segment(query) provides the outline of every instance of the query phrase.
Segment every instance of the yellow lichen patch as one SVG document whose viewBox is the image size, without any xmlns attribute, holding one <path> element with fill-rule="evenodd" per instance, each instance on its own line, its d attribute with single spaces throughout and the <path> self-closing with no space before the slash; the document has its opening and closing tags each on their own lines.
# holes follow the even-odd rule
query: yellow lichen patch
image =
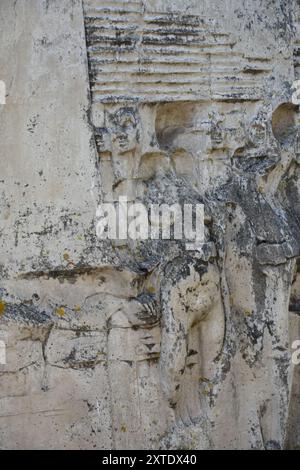
<svg viewBox="0 0 300 470">
<path fill-rule="evenodd" d="M 63 255 L 63 259 L 66 261 L 68 261 L 70 258 L 69 253 L 65 252 Z"/>
<path fill-rule="evenodd" d="M 81 310 L 81 309 L 80 305 L 75 305 L 74 308 L 75 313 L 76 312 L 80 312 Z"/>
<path fill-rule="evenodd" d="M 5 311 L 6 305 L 5 301 L 1 300 L 0 301 L 0 316 L 2 316 L 3 315 Z"/>
<path fill-rule="evenodd" d="M 147 290 L 148 290 L 148 291 L 150 294 L 154 294 L 156 291 L 154 286 L 150 285 Z"/>
<path fill-rule="evenodd" d="M 248 309 L 245 309 L 244 311 L 244 315 L 247 316 L 251 316 L 252 314 L 252 310 Z"/>
<path fill-rule="evenodd" d="M 62 317 L 64 317 L 66 312 L 65 311 L 64 307 L 60 307 L 58 308 L 57 308 L 55 312 L 57 316 Z"/>
<path fill-rule="evenodd" d="M 264 188 L 261 184 L 259 185 L 258 186 L 258 192 L 262 194 L 265 192 Z"/>
</svg>

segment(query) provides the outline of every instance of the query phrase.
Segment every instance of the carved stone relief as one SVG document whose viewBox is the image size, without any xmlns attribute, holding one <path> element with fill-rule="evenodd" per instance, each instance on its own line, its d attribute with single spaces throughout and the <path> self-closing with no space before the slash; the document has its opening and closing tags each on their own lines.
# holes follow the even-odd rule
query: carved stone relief
<svg viewBox="0 0 300 470">
<path fill-rule="evenodd" d="M 80 134 L 75 146 L 71 141 L 61 145 L 83 155 L 77 185 L 69 178 L 70 191 L 64 200 L 82 202 L 81 215 L 71 206 L 65 209 L 62 227 L 55 232 L 32 229 L 31 238 L 38 234 L 37 256 L 8 262 L 1 278 L 0 328 L 8 335 L 8 369 L 0 365 L 1 385 L 0 409 L 4 424 L 0 424 L 0 447 L 30 448 L 33 444 L 24 433 L 25 426 L 34 429 L 34 447 L 45 448 L 43 433 L 48 427 L 59 430 L 47 443 L 51 448 L 184 449 L 238 448 L 275 449 L 299 447 L 299 431 L 295 431 L 299 414 L 298 369 L 291 364 L 291 345 L 299 331 L 299 140 L 299 107 L 293 100 L 293 83 L 298 77 L 298 17 L 291 17 L 292 6 L 255 0 L 255 7 L 236 0 L 225 2 L 222 14 L 217 2 L 142 1 L 76 0 L 76 8 L 67 0 L 67 11 L 79 19 L 76 27 L 80 32 L 73 50 L 68 36 L 60 39 L 76 57 L 69 65 L 64 51 L 64 77 L 79 63 L 84 82 L 77 86 L 83 104 L 76 111 L 76 127 L 69 132 Z M 97 205 L 104 203 L 118 204 L 121 197 L 132 203 L 165 205 L 204 204 L 204 243 L 191 245 L 185 233 L 181 239 L 98 239 L 96 235 Z M 26 217 L 18 215 L 8 259 L 28 235 Z M 54 19 L 66 14 L 55 0 L 55 7 L 32 6 L 38 22 L 42 12 Z M 37 64 L 36 49 L 49 47 L 49 65 L 53 48 L 36 30 L 31 52 Z M 67 81 L 70 95 L 64 115 L 71 115 L 71 100 L 80 101 Z M 39 140 L 25 144 L 35 156 L 41 144 Z M 58 152 L 62 136 L 49 139 Z M 3 204 L 9 214 L 11 202 L 4 191 Z M 45 216 L 57 217 L 55 201 Z M 22 407 L 25 411 L 25 425 L 17 426 Z M 79 216 L 84 216 L 85 229 L 80 228 Z M 60 191 L 58 183 L 48 193 Z M 63 159 L 65 171 L 71 163 Z"/>
</svg>

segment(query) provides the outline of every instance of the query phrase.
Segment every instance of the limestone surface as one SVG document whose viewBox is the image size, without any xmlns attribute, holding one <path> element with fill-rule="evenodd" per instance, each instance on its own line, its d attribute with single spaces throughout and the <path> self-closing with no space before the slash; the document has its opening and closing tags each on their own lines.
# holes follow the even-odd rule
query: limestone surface
<svg viewBox="0 0 300 470">
<path fill-rule="evenodd" d="M 0 0 L 0 79 L 6 100 L 0 100 L 0 449 L 300 449 L 300 81 L 300 0 L 292 0 L 70 0 Z M 100 205 L 116 207 L 121 199 L 148 208 L 152 205 L 169 205 L 178 210 L 168 222 L 173 231 L 181 207 L 203 205 L 205 214 L 202 243 L 191 243 L 186 231 L 178 238 L 125 237 L 99 237 Z"/>
</svg>

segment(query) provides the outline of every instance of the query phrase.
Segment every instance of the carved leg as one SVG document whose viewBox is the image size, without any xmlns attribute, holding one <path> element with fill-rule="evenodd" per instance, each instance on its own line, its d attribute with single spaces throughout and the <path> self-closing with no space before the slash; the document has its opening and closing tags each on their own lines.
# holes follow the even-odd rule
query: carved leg
<svg viewBox="0 0 300 470">
<path fill-rule="evenodd" d="M 170 404 L 174 408 L 176 407 L 181 384 L 186 364 L 187 352 L 188 317 L 183 305 L 179 304 L 175 309 L 172 300 L 174 300 L 174 288 L 171 288 L 165 298 L 162 299 L 162 327 L 161 350 L 160 370 L 162 389 Z"/>
<path fill-rule="evenodd" d="M 199 389 L 200 372 L 201 368 L 200 343 L 199 342 L 200 337 L 199 326 L 195 325 L 189 329 L 187 341 L 187 354 L 185 371 L 183 375 L 180 390 L 180 394 L 178 404 L 176 411 L 176 417 L 177 421 L 181 421 L 186 425 L 192 425 L 201 415 L 201 407 Z"/>
</svg>

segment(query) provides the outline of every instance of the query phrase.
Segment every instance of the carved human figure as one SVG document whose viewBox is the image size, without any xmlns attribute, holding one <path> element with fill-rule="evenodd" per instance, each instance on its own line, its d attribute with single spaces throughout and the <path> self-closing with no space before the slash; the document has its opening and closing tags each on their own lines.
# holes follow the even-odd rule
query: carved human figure
<svg viewBox="0 0 300 470">
<path fill-rule="evenodd" d="M 214 361 L 221 351 L 224 337 L 224 315 L 220 290 L 220 273 L 212 258 L 206 261 L 196 252 L 182 255 L 166 264 L 163 270 L 163 278 L 161 285 L 162 333 L 161 347 L 160 370 L 162 387 L 170 405 L 175 411 L 176 420 L 187 425 L 195 423 L 198 418 L 205 417 L 206 412 L 203 392 L 206 385 L 211 384 L 214 377 Z"/>
<path fill-rule="evenodd" d="M 95 137 L 101 166 L 105 165 L 105 175 L 111 175 L 108 182 L 104 184 L 105 194 L 111 198 L 117 199 L 118 195 L 127 196 L 129 200 L 135 200 L 135 187 L 134 180 L 137 176 L 140 154 L 138 150 L 140 137 L 139 120 L 137 110 L 132 107 L 119 106 L 112 109 L 105 109 L 105 118 L 106 126 L 101 128 L 95 127 Z"/>
<path fill-rule="evenodd" d="M 132 243 L 129 255 L 134 259 L 139 259 L 151 278 L 156 278 L 154 296 L 157 300 L 156 307 L 160 309 L 161 323 L 161 344 L 160 373 L 162 388 L 170 407 L 174 410 L 176 421 L 189 426 L 206 414 L 205 394 L 214 376 L 214 361 L 221 349 L 224 337 L 224 316 L 220 288 L 220 274 L 214 259 L 215 251 L 213 244 L 206 244 L 207 251 L 205 256 L 197 251 L 188 251 L 178 242 L 147 240 L 144 244 Z M 106 111 L 107 130 L 111 139 L 102 138 L 102 142 L 109 141 L 112 165 L 114 170 L 114 186 L 134 180 L 134 184 L 141 183 L 145 185 L 141 201 L 145 204 L 158 203 L 196 203 L 201 201 L 192 184 L 194 175 L 177 174 L 176 169 L 168 165 L 168 154 L 160 148 L 142 153 L 139 143 L 139 114 L 136 110 L 121 107 L 116 112 Z M 149 162 L 153 173 L 143 170 Z M 151 295 L 144 303 L 151 309 Z M 128 195 L 128 187 L 122 185 L 123 194 Z M 102 156 L 105 150 L 102 146 Z M 152 271 L 154 265 L 158 266 Z"/>
<path fill-rule="evenodd" d="M 298 220 L 293 214 L 296 208 L 289 208 L 285 195 L 294 154 L 290 107 L 284 105 L 284 109 L 268 110 L 264 113 L 260 113 L 251 121 L 249 136 L 244 148 L 234 155 L 231 181 L 218 192 L 219 201 L 224 203 L 226 234 L 225 242 L 227 255 L 224 268 L 228 287 L 230 303 L 230 324 L 233 329 L 239 356 L 235 370 L 237 383 L 236 388 L 240 405 L 240 419 L 246 422 L 251 422 L 252 428 L 261 430 L 255 434 L 251 430 L 251 426 L 247 427 L 247 431 L 238 437 L 238 446 L 244 448 L 250 441 L 256 448 L 283 448 L 289 398 L 288 305 L 295 260 L 299 253 Z M 254 383 L 256 392 L 251 392 Z M 268 375 L 267 386 L 264 378 Z"/>
<path fill-rule="evenodd" d="M 112 194 L 116 197 L 116 189 L 144 203 L 165 203 L 202 202 L 205 195 L 205 208 L 212 216 L 212 224 L 218 227 L 217 243 L 223 246 L 223 254 L 218 253 L 218 266 L 212 250 L 206 258 L 198 252 L 186 252 L 180 242 L 147 241 L 133 244 L 121 262 L 134 261 L 136 267 L 147 276 L 157 278 L 155 291 L 161 316 L 161 337 L 160 374 L 163 393 L 174 413 L 176 422 L 188 428 L 203 419 L 209 422 L 210 407 L 208 398 L 215 384 L 219 394 L 222 380 L 218 374 L 229 356 L 233 364 L 233 350 L 238 350 L 242 358 L 232 369 L 240 382 L 234 385 L 242 411 L 241 418 L 247 420 L 250 416 L 257 429 L 261 429 L 264 436 L 261 440 L 266 447 L 282 446 L 282 431 L 288 403 L 288 390 L 285 384 L 287 375 L 272 357 L 275 347 L 281 362 L 286 363 L 287 322 L 285 317 L 294 259 L 298 252 L 296 229 L 292 214 L 288 214 L 286 200 L 280 184 L 287 175 L 293 158 L 292 125 L 288 124 L 288 130 L 282 123 L 281 109 L 275 118 L 270 108 L 262 109 L 248 119 L 244 141 L 240 138 L 242 131 L 237 132 L 238 145 L 235 150 L 233 140 L 226 140 L 226 115 L 216 116 L 206 130 L 211 136 L 209 148 L 203 150 L 225 161 L 226 155 L 232 151 L 230 171 L 228 163 L 226 184 L 206 184 L 205 194 L 195 180 L 198 153 L 194 150 L 198 136 L 192 133 L 192 127 L 176 126 L 177 119 L 184 120 L 184 111 L 193 127 L 193 113 L 200 113 L 201 122 L 205 122 L 205 110 L 194 107 L 183 108 L 181 115 L 172 115 L 172 132 L 166 139 L 164 129 L 169 129 L 168 113 L 159 120 L 159 148 L 152 152 L 143 153 L 140 135 L 149 124 L 142 121 L 140 109 L 123 107 L 106 111 L 107 134 L 103 140 L 109 143 L 113 171 Z M 270 384 L 280 383 L 278 391 L 271 397 L 262 380 L 254 379 L 255 373 L 262 377 L 265 370 L 272 370 Z M 247 433 L 235 436 L 241 447 L 251 440 L 251 426 L 244 424 Z M 230 335 L 224 338 L 224 303 L 228 305 L 227 318 Z M 251 380 L 255 381 L 259 394 L 247 395 L 251 389 Z M 221 280 L 227 284 L 227 297 L 224 301 Z M 212 161 L 206 168 L 213 174 L 216 162 Z M 261 415 L 260 409 L 267 409 L 268 421 Z M 274 416 L 279 405 L 283 410 L 280 417 Z M 255 446 L 259 446 L 259 432 L 255 432 Z M 136 189 L 142 182 L 144 190 L 139 195 Z M 154 172 L 146 167 L 155 160 Z M 173 166 L 166 164 L 174 158 L 178 158 Z M 282 111 L 290 113 L 292 109 L 288 105 Z M 218 411 L 226 417 L 227 409 Z M 129 182 L 135 189 L 130 193 Z M 228 389 L 226 393 L 230 395 L 234 390 Z M 293 123 L 290 116 L 287 123 Z M 274 339 L 269 341 L 268 334 Z M 201 126 L 199 136 L 203 134 Z M 222 148 L 230 144 L 231 148 Z"/>
</svg>

